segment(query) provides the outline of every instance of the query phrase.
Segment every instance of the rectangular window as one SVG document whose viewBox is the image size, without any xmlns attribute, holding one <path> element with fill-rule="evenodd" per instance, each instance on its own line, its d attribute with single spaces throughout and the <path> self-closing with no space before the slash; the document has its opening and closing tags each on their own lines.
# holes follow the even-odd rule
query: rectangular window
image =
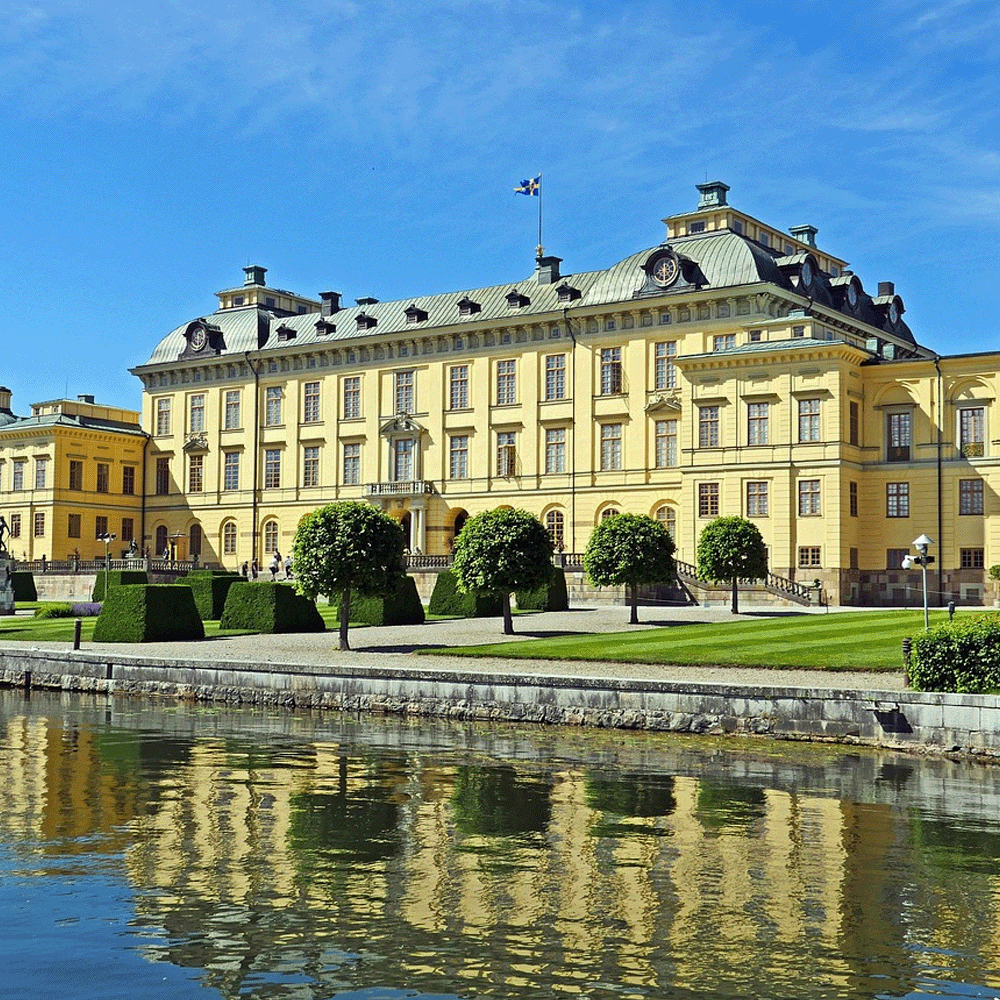
<svg viewBox="0 0 1000 1000">
<path fill-rule="evenodd" d="M 901 412 L 887 414 L 887 462 L 909 462 L 911 453 L 912 433 L 912 416 L 910 412 Z"/>
<path fill-rule="evenodd" d="M 20 491 L 24 490 L 24 477 L 26 460 L 18 459 L 13 461 L 12 491 Z"/>
<path fill-rule="evenodd" d="M 21 513 L 12 513 L 9 519 L 10 535 L 15 538 L 19 538 L 21 534 Z"/>
<path fill-rule="evenodd" d="M 748 408 L 748 445 L 768 445 L 769 429 L 769 403 L 749 403 Z"/>
<path fill-rule="evenodd" d="M 513 477 L 516 473 L 516 439 L 515 432 L 497 432 L 497 475 L 501 477 Z"/>
<path fill-rule="evenodd" d="M 719 482 L 707 482 L 699 484 L 699 497 L 698 501 L 699 511 L 699 517 L 717 517 L 720 511 L 719 492 Z"/>
<path fill-rule="evenodd" d="M 964 548 L 960 550 L 960 566 L 964 569 L 982 569 L 985 565 L 985 554 L 983 548 Z"/>
<path fill-rule="evenodd" d="M 134 538 L 134 518 L 122 518 L 120 539 L 124 542 L 131 542 Z"/>
<path fill-rule="evenodd" d="M 241 395 L 240 390 L 227 390 L 225 394 L 225 410 L 224 421 L 225 429 L 238 429 L 241 425 Z"/>
<path fill-rule="evenodd" d="M 108 464 L 104 463 L 97 463 L 96 484 L 96 491 L 102 493 L 108 493 L 110 489 L 110 468 Z"/>
<path fill-rule="evenodd" d="M 468 479 L 468 461 L 469 439 L 467 435 L 452 435 L 449 439 L 449 478 L 453 480 Z"/>
<path fill-rule="evenodd" d="M 303 487 L 315 487 L 319 486 L 320 465 L 320 450 L 318 446 L 305 446 L 303 453 Z"/>
<path fill-rule="evenodd" d="M 769 513 L 768 506 L 768 491 L 769 483 L 765 481 L 751 481 L 746 483 L 746 508 L 748 517 L 767 517 Z"/>
<path fill-rule="evenodd" d="M 816 479 L 804 479 L 798 481 L 799 516 L 817 516 L 821 514 L 821 503 L 820 480 Z"/>
<path fill-rule="evenodd" d="M 622 392 L 622 371 L 621 348 L 606 348 L 601 350 L 601 395 L 619 394 Z"/>
<path fill-rule="evenodd" d="M 343 449 L 343 484 L 348 485 L 360 485 L 361 460 L 361 443 L 345 443 Z"/>
<path fill-rule="evenodd" d="M 670 420 L 659 420 L 655 422 L 655 464 L 657 468 L 664 468 L 676 466 L 678 462 L 677 432 L 678 422 L 675 418 Z"/>
<path fill-rule="evenodd" d="M 699 410 L 699 447 L 717 447 L 719 443 L 719 406 L 701 406 Z"/>
<path fill-rule="evenodd" d="M 189 397 L 189 431 L 192 433 L 199 433 L 205 430 L 205 394 L 194 394 Z"/>
<path fill-rule="evenodd" d="M 414 403 L 415 399 L 414 390 L 414 371 L 396 372 L 394 378 L 395 414 L 410 414 L 414 412 Z"/>
<path fill-rule="evenodd" d="M 798 405 L 799 435 L 799 442 L 817 442 L 821 440 L 820 416 L 820 399 L 800 399 Z"/>
<path fill-rule="evenodd" d="M 511 360 L 497 362 L 497 376 L 496 399 L 497 405 L 510 405 L 516 403 L 516 362 Z"/>
<path fill-rule="evenodd" d="M 851 517 L 858 517 L 858 482 L 849 482 L 849 511 Z"/>
<path fill-rule="evenodd" d="M 318 381 L 305 383 L 303 389 L 303 423 L 315 423 L 320 421 L 320 384 Z"/>
<path fill-rule="evenodd" d="M 355 419 L 361 417 L 361 398 L 360 375 L 343 378 L 343 419 Z"/>
<path fill-rule="evenodd" d="M 566 376 L 566 356 L 562 354 L 545 356 L 545 400 L 556 400 L 565 398 Z"/>
<path fill-rule="evenodd" d="M 399 438 L 394 441 L 392 446 L 393 462 L 393 479 L 397 482 L 411 482 L 414 477 L 414 440 L 410 438 Z"/>
<path fill-rule="evenodd" d="M 95 518 L 95 538 L 100 539 L 109 534 L 108 521 L 108 517 L 103 515 L 97 515 Z"/>
<path fill-rule="evenodd" d="M 69 465 L 69 489 L 78 491 L 83 489 L 83 462 L 76 460 L 70 460 Z"/>
<path fill-rule="evenodd" d="M 189 465 L 188 492 L 193 493 L 199 493 L 203 491 L 204 479 L 204 455 L 189 455 Z"/>
<path fill-rule="evenodd" d="M 169 494 L 170 488 L 169 458 L 161 457 L 156 459 L 156 472 L 155 491 L 157 495 L 165 495 Z"/>
<path fill-rule="evenodd" d="M 817 546 L 804 546 L 798 548 L 798 568 L 818 568 L 822 566 L 821 555 L 821 547 Z"/>
<path fill-rule="evenodd" d="M 281 386 L 270 386 L 265 388 L 265 426 L 276 426 L 282 424 L 282 398 L 283 392 Z"/>
<path fill-rule="evenodd" d="M 618 423 L 601 425 L 601 444 L 600 467 L 602 471 L 617 471 L 622 469 L 622 424 Z"/>
<path fill-rule="evenodd" d="M 234 491 L 239 489 L 240 469 L 240 453 L 235 451 L 226 451 L 224 455 L 223 478 L 223 489 L 227 491 Z"/>
<path fill-rule="evenodd" d="M 43 537 L 45 534 L 45 512 L 36 512 L 33 521 L 33 531 L 34 537 Z"/>
<path fill-rule="evenodd" d="M 48 459 L 43 457 L 35 459 L 35 490 L 44 490 L 47 486 L 47 471 Z"/>
<path fill-rule="evenodd" d="M 959 511 L 960 515 L 982 515 L 984 511 L 984 484 L 982 479 L 965 479 L 959 481 L 959 492 L 960 498 Z"/>
<path fill-rule="evenodd" d="M 449 368 L 449 409 L 454 410 L 466 409 L 469 405 L 469 367 L 465 365 L 459 365 Z"/>
<path fill-rule="evenodd" d="M 736 344 L 735 338 L 735 334 L 724 334 L 722 335 L 717 335 L 713 337 L 713 352 L 716 352 L 735 348 Z"/>
<path fill-rule="evenodd" d="M 265 449 L 264 456 L 264 488 L 280 488 L 280 481 L 281 453 L 279 449 Z"/>
<path fill-rule="evenodd" d="M 886 484 L 886 516 L 892 518 L 909 517 L 910 512 L 909 501 L 909 482 L 892 482 Z"/>
<path fill-rule="evenodd" d="M 80 514 L 68 514 L 68 521 L 67 534 L 69 538 L 82 538 L 82 518 Z"/>
<path fill-rule="evenodd" d="M 849 444 L 857 446 L 860 442 L 860 408 L 858 403 L 854 401 L 849 401 Z"/>
<path fill-rule="evenodd" d="M 980 407 L 959 408 L 959 434 L 961 455 L 968 458 L 981 457 L 985 455 L 985 409 Z"/>
<path fill-rule="evenodd" d="M 903 549 L 891 548 L 886 550 L 886 568 L 890 570 L 898 570 L 902 568 L 902 563 L 904 558 L 911 554 L 909 549 Z"/>
<path fill-rule="evenodd" d="M 136 468 L 132 466 L 124 466 L 122 470 L 122 493 L 125 495 L 135 495 L 135 490 Z"/>
<path fill-rule="evenodd" d="M 156 399 L 156 435 L 169 435 L 171 431 L 171 399 L 168 397 Z"/>
<path fill-rule="evenodd" d="M 545 432 L 545 472 L 549 474 L 565 473 L 565 452 L 566 432 L 564 428 L 548 428 Z"/>
<path fill-rule="evenodd" d="M 654 352 L 654 387 L 658 390 L 672 389 L 676 387 L 676 368 L 674 359 L 677 355 L 677 341 L 655 343 Z"/>
</svg>

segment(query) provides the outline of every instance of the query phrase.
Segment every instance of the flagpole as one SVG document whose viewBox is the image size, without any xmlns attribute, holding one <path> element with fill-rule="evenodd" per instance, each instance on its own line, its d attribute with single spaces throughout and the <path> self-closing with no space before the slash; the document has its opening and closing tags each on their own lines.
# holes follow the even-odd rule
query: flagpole
<svg viewBox="0 0 1000 1000">
<path fill-rule="evenodd" d="M 538 178 L 538 243 L 535 256 L 539 259 L 544 255 L 544 248 L 542 244 L 542 188 L 541 181 L 542 175 L 540 171 L 537 176 Z"/>
</svg>

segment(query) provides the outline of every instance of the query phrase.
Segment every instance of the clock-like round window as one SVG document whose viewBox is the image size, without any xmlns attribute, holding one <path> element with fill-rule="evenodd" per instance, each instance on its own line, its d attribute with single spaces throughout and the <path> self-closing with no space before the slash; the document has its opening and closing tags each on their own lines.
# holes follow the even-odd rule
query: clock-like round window
<svg viewBox="0 0 1000 1000">
<path fill-rule="evenodd" d="M 205 329 L 199 326 L 191 330 L 190 339 L 190 346 L 193 351 L 199 351 L 203 349 L 207 342 L 207 337 Z"/>
<path fill-rule="evenodd" d="M 802 284 L 805 287 L 809 287 L 813 282 L 814 276 L 813 267 L 810 261 L 806 260 L 803 264 L 800 272 Z"/>
<path fill-rule="evenodd" d="M 895 325 L 899 319 L 899 310 L 895 301 L 889 305 L 889 318 L 891 323 Z"/>
<path fill-rule="evenodd" d="M 679 267 L 675 258 L 671 256 L 662 256 L 653 265 L 651 271 L 651 275 L 654 281 L 662 287 L 670 286 L 677 278 L 679 273 Z"/>
<path fill-rule="evenodd" d="M 848 288 L 848 302 L 852 308 L 856 307 L 858 303 L 858 294 L 856 285 L 852 282 Z"/>
</svg>

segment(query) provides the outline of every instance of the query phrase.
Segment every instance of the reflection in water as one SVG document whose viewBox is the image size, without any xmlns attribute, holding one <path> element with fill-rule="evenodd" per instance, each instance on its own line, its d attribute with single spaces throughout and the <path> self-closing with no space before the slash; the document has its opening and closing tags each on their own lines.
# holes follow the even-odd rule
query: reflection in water
<svg viewBox="0 0 1000 1000">
<path fill-rule="evenodd" d="M 5 919 L 18 923 L 8 994 L 43 996 L 46 982 L 82 998 L 112 996 L 92 962 L 128 969 L 129 997 L 382 998 L 654 997 L 855 998 L 915 996 L 991 997 L 1000 992 L 1000 870 L 1000 770 L 832 748 L 638 734 L 630 736 L 309 715 L 176 708 L 4 694 L 0 698 L 0 859 Z"/>
</svg>

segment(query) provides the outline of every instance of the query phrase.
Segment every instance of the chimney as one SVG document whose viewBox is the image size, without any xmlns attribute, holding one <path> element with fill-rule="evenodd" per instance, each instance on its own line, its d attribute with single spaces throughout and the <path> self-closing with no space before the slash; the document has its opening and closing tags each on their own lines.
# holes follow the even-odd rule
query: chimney
<svg viewBox="0 0 1000 1000">
<path fill-rule="evenodd" d="M 80 402 L 90 404 L 95 404 L 95 399 L 94 395 L 90 394 L 78 394 L 77 399 Z"/>
<path fill-rule="evenodd" d="M 815 238 L 818 232 L 816 227 L 809 225 L 798 225 L 789 228 L 789 233 L 795 238 L 811 247 L 816 247 L 816 242 Z"/>
<path fill-rule="evenodd" d="M 0 412 L 5 413 L 10 413 L 12 395 L 12 391 L 8 388 L 4 386 L 0 386 Z"/>
<path fill-rule="evenodd" d="M 878 297 L 891 296 L 895 294 L 894 282 L 890 281 L 880 281 L 878 284 Z"/>
<path fill-rule="evenodd" d="M 729 186 L 720 181 L 714 181 L 696 185 L 701 195 L 698 205 L 698 210 L 720 207 L 727 205 L 727 198 L 726 193 L 730 190 Z"/>
<path fill-rule="evenodd" d="M 257 265 L 249 265 L 243 268 L 245 275 L 244 286 L 265 286 L 265 276 L 268 269 Z"/>
<path fill-rule="evenodd" d="M 327 291 L 318 293 L 322 302 L 320 312 L 322 316 L 331 316 L 337 313 L 341 308 L 340 300 L 342 296 L 340 292 Z"/>
<path fill-rule="evenodd" d="M 543 285 L 552 284 L 560 280 L 559 265 L 563 259 L 553 256 L 538 256 L 536 259 L 537 263 L 536 268 L 536 280 L 538 284 Z"/>
</svg>

